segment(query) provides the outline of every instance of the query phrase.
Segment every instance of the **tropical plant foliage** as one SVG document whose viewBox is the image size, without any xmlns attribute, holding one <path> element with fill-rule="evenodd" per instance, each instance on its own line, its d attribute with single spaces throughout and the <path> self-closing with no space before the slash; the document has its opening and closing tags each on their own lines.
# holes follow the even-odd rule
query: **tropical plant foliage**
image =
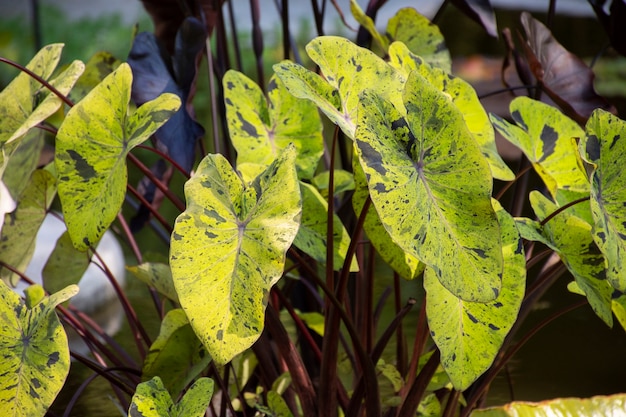
<svg viewBox="0 0 626 417">
<path fill-rule="evenodd" d="M 472 413 L 495 377 L 518 347 L 511 338 L 535 300 L 567 269 L 571 288 L 608 326 L 626 321 L 626 125 L 600 97 L 572 102 L 557 81 L 569 74 L 541 72 L 563 48 L 541 24 L 525 13 L 522 22 L 529 40 L 524 47 L 537 83 L 564 111 L 527 96 L 512 100 L 508 117 L 487 113 L 471 85 L 451 74 L 450 57 L 438 27 L 411 8 L 399 10 L 381 34 L 373 23 L 376 8 L 365 11 L 351 1 L 352 13 L 377 46 L 370 49 L 338 36 L 317 36 L 304 48 L 317 70 L 289 58 L 289 48 L 266 83 L 260 65 L 256 81 L 238 70 L 214 67 L 223 107 L 213 91 L 213 152 L 206 152 L 192 106 L 198 62 L 220 13 L 205 3 L 203 20 L 174 14 L 167 21 L 157 1 L 145 2 L 157 22 L 175 26 L 159 26 L 158 35 L 138 34 L 126 64 L 102 56 L 55 71 L 63 45 L 45 46 L 0 95 L 1 178 L 19 205 L 6 216 L 0 242 L 3 284 L 0 288 L 1 334 L 0 415 L 44 415 L 62 386 L 70 367 L 67 338 L 54 310 L 88 341 L 98 360 L 72 355 L 108 377 L 116 390 L 118 404 L 132 416 L 258 415 L 309 416 L 451 415 Z M 73 285 L 47 296 L 39 287 L 30 288 L 24 301 L 7 287 L 21 281 L 32 254 L 35 235 L 58 194 L 71 241 L 76 250 L 90 251 L 112 224 L 134 251 L 137 261 L 128 271 L 151 288 L 162 323 L 152 342 L 135 317 L 132 304 L 125 301 L 128 319 L 138 341 L 141 363 L 128 366 L 121 351 L 110 349 L 61 304 L 77 292 Z M 497 152 L 494 131 L 520 150 L 540 179 L 542 189 L 513 196 L 528 201 L 533 213 L 516 214 L 505 209 L 493 179 L 514 184 L 525 172 L 514 172 Z M 135 201 L 141 217 L 167 230 L 168 263 L 146 262 L 121 210 L 125 201 Z M 392 270 L 395 295 L 391 319 L 384 326 L 373 296 L 374 280 L 383 280 L 374 264 L 381 260 Z M 602 410 L 624 399 L 614 397 L 581 403 L 563 400 L 544 405 L 534 416 L 562 409 Z M 452 1 L 494 34 L 493 10 L 475 1 Z M 526 271 L 544 258 L 543 246 L 559 266 L 531 281 Z M 55 141 L 54 162 L 37 168 L 45 129 Z M 415 334 L 406 335 L 401 322 L 414 307 L 420 310 Z M 159 160 L 149 169 L 138 157 L 137 149 L 152 149 Z M 481 411 L 478 415 L 526 413 L 530 406 L 515 404 L 506 410 Z M 157 193 L 171 201 L 178 211 L 170 219 L 163 215 Z M 184 205 L 173 183 L 171 165 L 184 177 Z M 416 288 L 421 298 L 404 299 L 400 289 L 400 278 Z M 136 189 L 128 180 L 128 167 L 139 168 L 144 178 Z M 258 57 L 263 46 L 257 34 L 253 41 Z M 396 352 L 389 346 L 395 335 Z"/>
</svg>

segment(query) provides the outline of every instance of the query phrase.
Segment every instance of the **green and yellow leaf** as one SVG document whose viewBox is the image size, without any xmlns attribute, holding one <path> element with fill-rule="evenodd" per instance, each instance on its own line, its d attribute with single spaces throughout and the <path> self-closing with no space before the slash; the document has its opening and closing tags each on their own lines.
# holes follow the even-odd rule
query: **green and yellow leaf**
<svg viewBox="0 0 626 417">
<path fill-rule="evenodd" d="M 173 400 L 158 376 L 156 376 L 150 380 L 139 384 L 133 397 L 129 410 L 129 417 L 200 417 L 204 416 L 214 391 L 214 383 L 212 379 L 203 377 L 198 379 L 189 389 L 178 403 L 174 404 Z"/>
</svg>

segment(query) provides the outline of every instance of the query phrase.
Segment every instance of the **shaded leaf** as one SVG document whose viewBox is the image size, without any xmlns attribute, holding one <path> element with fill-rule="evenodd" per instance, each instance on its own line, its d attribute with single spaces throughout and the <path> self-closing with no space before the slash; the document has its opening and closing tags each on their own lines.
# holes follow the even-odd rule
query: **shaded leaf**
<svg viewBox="0 0 626 417">
<path fill-rule="evenodd" d="M 62 104 L 61 99 L 44 87 L 36 80 L 24 72 L 20 72 L 18 76 L 0 93 L 0 144 L 9 143 L 23 136 L 27 131 L 41 122 L 57 111 Z M 63 44 L 51 44 L 41 49 L 29 63 L 26 68 L 45 80 L 49 79 L 56 67 L 60 59 Z M 84 69 L 84 63 L 74 60 L 66 70 L 50 82 L 62 95 L 68 93 Z"/>
<path fill-rule="evenodd" d="M 158 263 L 144 263 L 136 266 L 128 266 L 127 269 L 137 278 L 141 281 L 157 290 L 160 294 L 177 303 L 179 303 L 178 296 L 175 289 L 169 265 Z"/>
<path fill-rule="evenodd" d="M 300 190 L 302 197 L 302 214 L 300 227 L 293 243 L 298 248 L 315 260 L 322 264 L 326 264 L 328 203 L 313 186 L 300 181 Z M 350 236 L 337 215 L 333 213 L 333 262 L 334 270 L 338 270 L 342 269 L 347 251 L 350 244 Z M 350 264 L 350 271 L 355 272 L 359 270 L 356 258 L 353 258 Z"/>
<path fill-rule="evenodd" d="M 371 198 L 383 224 L 396 244 L 431 268 L 445 287 L 464 300 L 483 301 L 493 300 L 499 293 L 502 269 L 502 258 L 499 225 L 490 201 L 491 177 L 489 168 L 456 107 L 420 75 L 413 71 L 407 80 L 404 96 L 407 115 L 406 119 L 388 102 L 367 90 L 361 96 L 356 141 L 358 156 L 366 176 Z"/>
<path fill-rule="evenodd" d="M 451 73 L 451 59 L 450 54 L 446 46 L 444 38 L 437 25 L 433 24 L 429 19 L 422 15 L 413 8 L 412 7 L 402 8 L 389 20 L 386 32 L 387 37 L 392 41 L 400 41 L 414 54 L 424 59 L 428 64 L 441 69 L 447 73 Z"/>
<path fill-rule="evenodd" d="M 301 209 L 301 199 L 295 167 L 296 150 L 291 145 L 258 177 L 250 184 L 244 184 L 222 155 L 209 155 L 203 159 L 195 174 L 186 184 L 187 209 L 177 219 L 172 237 L 170 263 L 175 286 L 182 306 L 194 330 L 216 362 L 222 365 L 252 345 L 260 335 L 264 325 L 264 314 L 270 289 L 282 276 L 286 253 L 298 231 Z"/>
<path fill-rule="evenodd" d="M 497 27 L 495 14 L 489 0 L 452 0 L 452 4 L 462 11 L 462 12 L 482 26 L 489 35 L 493 37 L 497 37 Z"/>
<path fill-rule="evenodd" d="M 143 364 L 142 377 L 144 381 L 157 376 L 161 378 L 165 387 L 172 396 L 176 396 L 204 370 L 210 362 L 211 358 L 195 334 L 182 309 L 175 309 L 168 312 L 161 323 L 159 334 L 150 347 Z"/>
<path fill-rule="evenodd" d="M 543 227 L 543 234 L 550 242 L 567 268 L 571 272 L 579 286 L 587 297 L 590 305 L 594 311 L 607 325 L 612 326 L 613 320 L 611 310 L 611 295 L 613 290 L 606 279 L 606 270 L 605 259 L 594 241 L 591 231 L 592 227 L 588 223 L 572 214 L 572 210 L 568 209 L 561 212 L 547 222 Z M 529 197 L 533 209 L 539 219 L 543 220 L 557 210 L 558 206 L 538 192 L 533 190 Z"/>
<path fill-rule="evenodd" d="M 44 242 L 54 247 L 41 273 L 42 274 L 45 290 L 51 293 L 55 292 L 69 285 L 78 283 L 90 264 L 90 257 L 88 253 L 76 251 L 69 235 L 66 230 L 55 242 L 49 235 L 45 237 L 41 236 L 38 243 L 45 239 L 52 240 L 51 242 Z M 62 220 L 58 219 L 51 215 L 45 217 L 45 219 L 39 230 L 44 233 L 49 232 L 51 222 L 60 222 L 62 225 Z"/>
<path fill-rule="evenodd" d="M 501 407 L 497 407 L 481 410 L 477 410 L 472 413 L 472 417 L 549 417 L 553 416 L 568 417 L 590 416 L 599 417 L 607 417 L 620 415 L 626 407 L 626 394 L 618 394 L 611 396 L 598 396 L 586 399 L 576 398 L 564 398 L 540 402 L 541 403 L 521 402 L 513 402 Z"/>
<path fill-rule="evenodd" d="M 177 404 L 174 403 L 170 395 L 164 387 L 160 378 L 156 376 L 150 380 L 139 384 L 133 397 L 129 410 L 129 417 L 200 417 L 204 416 L 214 391 L 214 383 L 212 379 L 203 377 L 198 379 L 188 390 Z"/>
<path fill-rule="evenodd" d="M 578 57 L 565 49 L 542 23 L 535 19 L 527 12 L 522 12 L 521 21 L 526 33 L 527 41 L 524 45 L 524 50 L 532 72 L 550 98 L 562 108 L 567 115 L 581 124 L 585 123 L 594 109 L 601 108 L 616 114 L 616 109 L 603 98 L 596 93 L 593 85 L 594 73 Z"/>
<path fill-rule="evenodd" d="M 488 303 L 470 302 L 459 299 L 442 286 L 431 268 L 427 268 L 424 275 L 424 287 L 426 291 L 426 311 L 431 335 L 441 352 L 441 362 L 456 389 L 464 390 L 489 368 L 498 353 L 506 336 L 516 320 L 525 292 L 526 263 L 522 244 L 513 219 L 494 199 L 493 201 L 501 227 L 504 268 L 502 280 L 502 290 L 496 299 Z"/>
<path fill-rule="evenodd" d="M 258 164 L 264 169 L 275 160 L 278 154 L 292 142 L 297 150 L 296 164 L 300 179 L 310 179 L 314 174 L 323 153 L 322 125 L 316 107 L 309 101 L 296 98 L 285 89 L 281 80 L 274 75 L 269 81 L 267 102 L 259 86 L 240 72 L 230 70 L 223 76 L 224 96 L 229 132 L 233 145 L 237 151 L 237 165 L 248 163 Z"/>
<path fill-rule="evenodd" d="M 607 268 L 606 275 L 609 282 L 614 288 L 622 292 L 626 292 L 626 211 L 624 207 L 626 200 L 626 174 L 623 163 L 626 158 L 626 122 L 602 110 L 595 110 L 586 126 L 586 136 L 580 143 L 581 153 L 586 161 L 594 165 L 594 170 L 591 176 L 591 210 L 594 218 L 593 237 L 595 242 L 607 259 Z"/>
<path fill-rule="evenodd" d="M 69 348 L 66 334 L 54 311 L 56 306 L 67 300 L 78 292 L 78 286 L 70 286 L 61 291 L 43 299 L 31 308 L 27 307 L 17 294 L 4 284 L 0 282 L 0 356 L 3 360 L 3 372 L 0 376 L 0 414 L 7 416 L 43 416 L 63 386 L 70 368 Z"/>
<path fill-rule="evenodd" d="M 75 103 L 81 100 L 97 85 L 120 65 L 121 61 L 114 57 L 111 53 L 104 51 L 100 51 L 93 55 L 85 65 L 85 70 L 77 81 L 75 85 L 69 93 L 69 98 Z"/>
<path fill-rule="evenodd" d="M 354 190 L 355 186 L 353 174 L 347 171 L 339 169 L 335 169 L 333 172 L 334 192 L 334 196 L 346 191 Z M 311 182 L 320 192 L 324 199 L 328 197 L 329 178 L 330 172 L 328 171 L 323 171 L 314 177 Z"/>
<path fill-rule="evenodd" d="M 437 89 L 443 92 L 445 97 L 450 100 L 460 111 L 469 130 L 480 147 L 483 154 L 489 163 L 493 177 L 507 181 L 512 180 L 516 177 L 500 156 L 496 147 L 494 131 L 488 116 L 475 91 L 471 85 L 460 78 L 451 75 L 442 69 L 430 66 L 421 58 L 412 53 L 401 43 L 394 42 L 389 48 L 390 64 L 408 76 L 410 72 L 415 70 Z"/>
<path fill-rule="evenodd" d="M 80 250 L 85 250 L 98 241 L 114 219 L 122 205 L 126 191 L 127 175 L 125 159 L 130 150 L 143 142 L 180 107 L 180 100 L 172 94 L 165 94 L 141 107 L 129 117 L 128 110 L 132 77 L 130 66 L 122 64 L 108 76 L 83 99 L 69 111 L 57 134 L 55 164 L 58 174 L 58 190 L 66 223 L 74 246 Z"/>
<path fill-rule="evenodd" d="M 612 46 L 617 51 L 622 55 L 626 56 L 626 29 L 622 23 L 622 22 L 626 21 L 626 2 L 618 0 L 612 0 L 607 14 L 607 9 L 605 6 L 606 0 L 588 0 L 592 7 L 599 21 L 602 25 L 608 36 Z"/>
<path fill-rule="evenodd" d="M 571 139 L 583 137 L 584 132 L 577 124 L 554 107 L 526 97 L 517 97 L 510 104 L 510 113 L 517 126 L 494 114 L 490 114 L 491 120 L 497 130 L 504 138 L 523 151 L 547 187 L 553 197 L 561 190 L 585 193 L 589 193 L 589 181 L 585 173 L 579 168 L 576 143 Z"/>
<path fill-rule="evenodd" d="M 372 90 L 397 105 L 401 105 L 401 94 L 405 78 L 370 50 L 358 46 L 344 38 L 332 36 L 323 36 L 310 41 L 306 48 L 307 52 L 313 61 L 318 64 L 325 78 L 323 78 L 295 64 L 283 61 L 273 67 L 276 74 L 283 82 L 290 93 L 297 97 L 311 100 L 326 114 L 333 123 L 337 124 L 348 137 L 354 138 L 357 116 L 357 107 L 360 92 L 367 88 Z"/>
<path fill-rule="evenodd" d="M 543 228 L 540 222 L 527 218 L 515 218 L 515 223 L 519 233 L 522 238 L 529 241 L 539 242 L 547 246 L 551 249 L 555 251 L 557 250 L 557 247 L 552 243 L 550 239 L 543 235 Z"/>
<path fill-rule="evenodd" d="M 37 233 L 56 194 L 56 181 L 50 172 L 43 170 L 38 170 L 33 173 L 31 181 L 24 192 L 14 213 L 6 215 L 2 231 L 2 239 L 0 239 L 0 260 L 21 272 L 25 272 L 34 252 Z M 13 273 L 6 268 L 2 268 L 1 273 L 2 279 L 14 287 L 20 279 L 19 275 Z"/>
<path fill-rule="evenodd" d="M 40 129 L 30 129 L 20 140 L 4 146 L 5 155 L 10 157 L 4 159 L 6 165 L 3 171 L 2 178 L 2 182 L 5 184 L 14 200 L 19 200 L 22 193 L 26 188 L 31 180 L 31 176 L 33 172 L 39 164 L 41 155 L 44 148 L 44 132 Z"/>
</svg>

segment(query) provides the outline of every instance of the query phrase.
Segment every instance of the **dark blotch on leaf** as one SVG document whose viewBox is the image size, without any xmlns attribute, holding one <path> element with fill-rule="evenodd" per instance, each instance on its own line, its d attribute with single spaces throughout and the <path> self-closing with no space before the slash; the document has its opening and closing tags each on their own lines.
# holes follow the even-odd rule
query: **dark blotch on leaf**
<svg viewBox="0 0 626 417">
<path fill-rule="evenodd" d="M 246 120 L 243 117 L 240 112 L 236 112 L 237 116 L 239 120 L 242 124 L 242 130 L 252 137 L 257 138 L 259 137 L 258 131 L 257 131 L 256 127 Z"/>
<path fill-rule="evenodd" d="M 470 320 L 474 323 L 478 323 L 479 321 L 478 319 L 468 312 L 466 312 L 467 315 Z"/>
<path fill-rule="evenodd" d="M 222 339 L 223 341 L 223 330 L 218 330 L 217 334 L 216 335 L 217 340 L 221 341 Z"/>
<path fill-rule="evenodd" d="M 97 176 L 97 174 L 94 168 L 84 159 L 82 155 L 71 149 L 67 151 L 67 152 L 70 157 L 75 163 L 75 168 L 79 176 L 85 180 L 89 180 Z"/>
<path fill-rule="evenodd" d="M 543 144 L 543 155 L 540 161 L 543 161 L 547 157 L 554 153 L 556 142 L 558 138 L 558 134 L 552 127 L 548 125 L 544 125 L 541 133 L 540 138 Z"/>
<path fill-rule="evenodd" d="M 60 353 L 58 351 L 51 353 L 48 357 L 47 366 L 49 367 L 54 365 L 59 361 L 60 357 Z"/>
<path fill-rule="evenodd" d="M 490 329 L 495 331 L 500 330 L 500 328 L 490 323 L 488 326 Z"/>
</svg>

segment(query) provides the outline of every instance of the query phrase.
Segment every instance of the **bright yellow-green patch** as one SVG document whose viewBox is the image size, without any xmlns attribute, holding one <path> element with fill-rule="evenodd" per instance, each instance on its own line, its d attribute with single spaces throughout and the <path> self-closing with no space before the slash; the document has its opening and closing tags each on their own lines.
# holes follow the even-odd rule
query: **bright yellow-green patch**
<svg viewBox="0 0 626 417">
<path fill-rule="evenodd" d="M 139 384 L 133 397 L 129 410 L 129 417 L 200 417 L 204 416 L 214 391 L 214 381 L 209 378 L 200 378 L 192 385 L 179 402 L 175 404 L 159 377 L 155 376 L 153 379 Z"/>
</svg>

